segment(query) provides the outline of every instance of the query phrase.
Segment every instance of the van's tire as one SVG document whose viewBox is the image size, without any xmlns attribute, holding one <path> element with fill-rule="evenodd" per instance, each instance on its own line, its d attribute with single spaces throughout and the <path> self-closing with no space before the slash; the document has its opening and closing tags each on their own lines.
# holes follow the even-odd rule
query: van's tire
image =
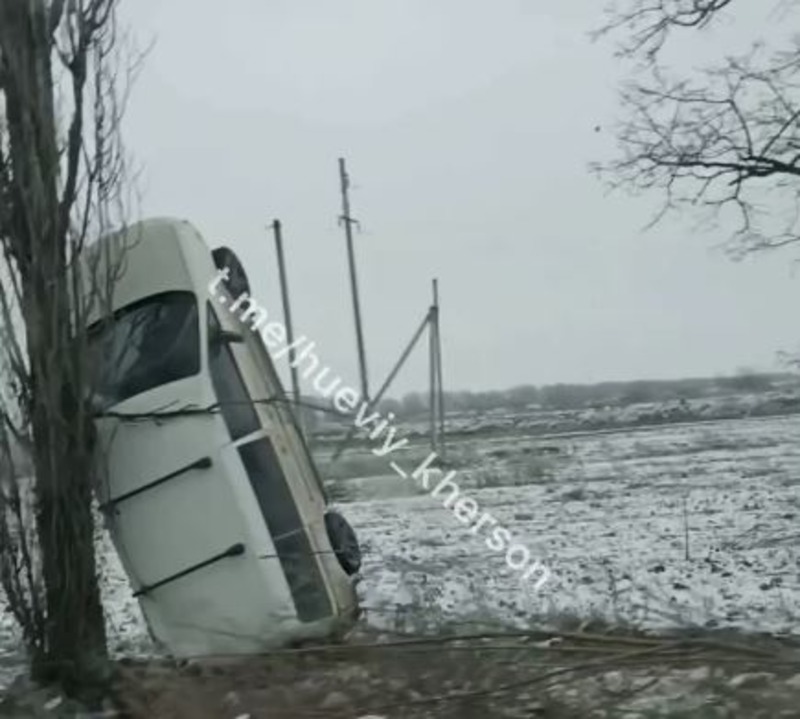
<svg viewBox="0 0 800 719">
<path fill-rule="evenodd" d="M 325 514 L 325 524 L 330 543 L 343 570 L 349 575 L 354 575 L 359 572 L 362 562 L 362 555 L 356 534 L 349 522 L 338 512 L 330 511 Z"/>
<path fill-rule="evenodd" d="M 225 284 L 228 292 L 234 299 L 244 294 L 250 295 L 250 284 L 243 266 L 235 252 L 228 247 L 222 246 L 212 250 L 212 258 L 217 269 L 229 269 L 229 277 Z"/>
</svg>

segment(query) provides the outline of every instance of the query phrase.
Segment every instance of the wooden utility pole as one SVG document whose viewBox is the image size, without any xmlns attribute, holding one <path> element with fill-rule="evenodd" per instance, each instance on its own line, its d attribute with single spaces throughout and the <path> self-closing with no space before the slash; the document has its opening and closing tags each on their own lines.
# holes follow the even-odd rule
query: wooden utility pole
<svg viewBox="0 0 800 719">
<path fill-rule="evenodd" d="M 442 378 L 441 351 L 441 344 L 439 326 L 439 307 L 438 280 L 432 279 L 433 300 L 429 313 L 429 362 L 430 382 L 429 399 L 431 447 L 440 457 L 444 456 L 445 447 L 444 442 L 445 431 L 444 418 L 444 394 Z"/>
<path fill-rule="evenodd" d="M 434 341 L 437 394 L 438 427 L 437 438 L 439 442 L 439 449 L 440 455 L 443 459 L 446 451 L 445 442 L 445 405 L 443 381 L 441 344 L 440 323 L 440 310 L 438 286 L 438 280 L 433 278 L 433 302 L 434 309 L 432 317 L 432 330 L 435 337 Z"/>
<path fill-rule="evenodd" d="M 285 323 L 287 343 L 289 348 L 288 359 L 290 367 L 292 390 L 297 409 L 295 415 L 301 421 L 302 412 L 300 407 L 301 395 L 298 373 L 295 361 L 295 354 L 293 330 L 288 288 L 288 284 L 283 247 L 281 220 L 275 219 L 272 224 L 276 246 L 281 292 Z M 301 428 L 305 425 L 299 421 Z"/>
<path fill-rule="evenodd" d="M 362 400 L 369 402 L 368 376 L 359 296 L 354 251 L 352 226 L 357 223 L 351 216 L 351 211 L 349 197 L 349 189 L 350 183 L 344 159 L 339 158 L 339 167 L 342 201 L 342 213 L 341 220 L 344 225 L 346 238 L 351 287 L 356 333 Z"/>
<path fill-rule="evenodd" d="M 429 409 L 430 431 L 431 450 L 438 454 L 439 447 L 438 434 L 438 400 L 436 346 L 435 325 L 436 327 L 436 309 L 435 299 L 429 310 L 428 332 L 429 344 Z"/>
</svg>

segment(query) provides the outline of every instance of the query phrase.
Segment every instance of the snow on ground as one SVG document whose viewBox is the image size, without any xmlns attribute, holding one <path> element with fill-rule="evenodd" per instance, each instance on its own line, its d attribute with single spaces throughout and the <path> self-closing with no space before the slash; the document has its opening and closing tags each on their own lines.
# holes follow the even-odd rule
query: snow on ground
<svg viewBox="0 0 800 719">
<path fill-rule="evenodd" d="M 707 627 L 726 626 L 759 631 L 794 632 L 800 612 L 800 560 L 797 519 L 800 514 L 800 417 L 784 419 L 742 420 L 692 426 L 670 427 L 544 442 L 517 436 L 456 443 L 449 458 L 461 467 L 455 482 L 552 569 L 554 578 L 538 593 L 505 564 L 504 556 L 490 549 L 435 498 L 418 494 L 409 479 L 404 497 L 355 500 L 344 507 L 365 545 L 364 602 L 389 624 L 417 626 L 447 620 L 499 621 L 526 624 L 548 617 L 591 617 L 652 627 L 698 625 Z M 362 480 L 354 495 L 369 493 L 370 482 Z"/>
<path fill-rule="evenodd" d="M 491 433 L 522 432 L 539 435 L 552 432 L 581 431 L 658 425 L 666 423 L 722 420 L 752 417 L 783 416 L 800 411 L 800 387 L 794 379 L 780 388 L 765 392 L 741 393 L 686 399 L 676 399 L 653 402 L 640 402 L 558 410 L 546 409 L 536 404 L 523 408 L 497 408 L 486 410 L 476 409 L 448 412 L 447 426 L 450 433 L 480 436 Z M 406 423 L 406 428 L 416 436 L 426 435 L 429 430 L 429 420 L 426 414 Z M 328 420 L 330 434 L 349 430 L 348 421 Z"/>
<path fill-rule="evenodd" d="M 390 458 L 410 471 L 427 453 L 427 448 L 417 444 L 382 459 L 371 455 L 368 448 L 354 450 L 325 472 L 336 479 L 332 490 L 360 536 L 365 555 L 361 589 L 369 623 L 409 631 L 432 630 L 452 621 L 527 625 L 566 617 L 591 618 L 658 628 L 689 625 L 731 627 L 757 631 L 794 632 L 800 612 L 800 528 L 800 417 L 727 421 L 548 439 L 520 436 L 464 439 L 451 443 L 448 457 L 462 490 L 551 568 L 553 579 L 539 592 L 506 565 L 504 559 L 419 486 L 392 473 Z M 131 655 L 153 651 L 138 607 L 111 547 L 105 540 L 101 546 L 101 565 L 108 608 L 109 635 L 116 653 Z M 12 623 L 0 604 L 0 687 L 21 665 Z"/>
</svg>

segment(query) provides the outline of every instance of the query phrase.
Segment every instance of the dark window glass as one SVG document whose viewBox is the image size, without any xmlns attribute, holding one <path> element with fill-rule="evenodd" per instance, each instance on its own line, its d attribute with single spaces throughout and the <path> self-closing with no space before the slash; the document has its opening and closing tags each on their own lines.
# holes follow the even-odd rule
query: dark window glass
<svg viewBox="0 0 800 719">
<path fill-rule="evenodd" d="M 209 338 L 209 366 L 215 393 L 223 416 L 231 436 L 234 441 L 260 429 L 260 424 L 249 393 L 243 381 L 230 346 L 227 342 L 218 340 L 221 326 L 210 304 L 208 310 Z"/>
<path fill-rule="evenodd" d="M 309 539 L 282 468 L 269 439 L 263 438 L 238 447 L 239 453 L 268 529 L 275 545 L 277 555 L 291 592 L 298 617 L 302 621 L 314 621 L 331 615 L 332 609 L 318 565 L 312 551 Z M 220 337 L 221 326 L 212 306 L 208 306 L 210 372 L 221 411 L 231 436 L 235 440 L 258 431 L 261 427 L 259 420 L 229 343 Z"/>
<path fill-rule="evenodd" d="M 332 609 L 319 568 L 289 486 L 272 444 L 268 438 L 263 438 L 239 447 L 239 452 L 274 543 L 278 559 L 286 577 L 299 619 L 306 622 L 314 621 L 331 615 Z"/>
<path fill-rule="evenodd" d="M 101 322 L 90 328 L 89 337 L 96 400 L 103 410 L 124 400 L 159 386 L 197 374 L 200 370 L 200 350 L 198 309 L 194 294 L 187 292 L 167 292 L 147 298 L 118 310 L 112 320 Z"/>
</svg>

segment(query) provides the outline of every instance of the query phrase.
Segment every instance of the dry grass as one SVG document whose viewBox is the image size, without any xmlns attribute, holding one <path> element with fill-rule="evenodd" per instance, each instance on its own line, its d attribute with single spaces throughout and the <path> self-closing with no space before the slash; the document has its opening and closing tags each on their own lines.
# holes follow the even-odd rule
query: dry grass
<svg viewBox="0 0 800 719">
<path fill-rule="evenodd" d="M 284 651 L 245 660 L 222 659 L 186 664 L 128 664 L 122 667 L 117 691 L 131 718 L 208 719 L 245 716 L 255 719 L 288 719 L 296 717 L 356 718 L 369 715 L 404 718 L 569 717 L 763 717 L 798 716 L 794 708 L 800 659 L 795 648 L 765 640 L 753 640 L 745 646 L 709 637 L 642 637 L 587 634 L 497 633 L 460 637 L 377 638 L 343 646 L 312 647 Z"/>
</svg>

